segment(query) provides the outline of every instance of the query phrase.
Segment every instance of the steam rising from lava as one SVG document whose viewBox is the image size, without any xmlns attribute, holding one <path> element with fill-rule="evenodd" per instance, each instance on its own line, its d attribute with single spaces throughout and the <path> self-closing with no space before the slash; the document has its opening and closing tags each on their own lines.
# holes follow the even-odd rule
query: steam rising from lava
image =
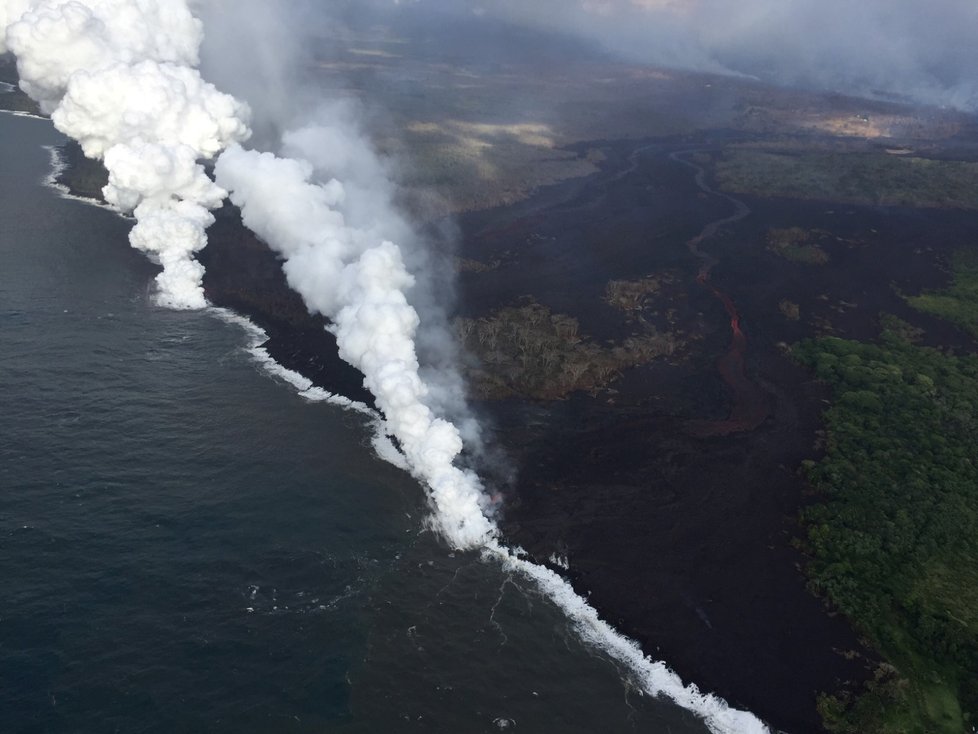
<svg viewBox="0 0 978 734">
<path fill-rule="evenodd" d="M 978 85 L 974 71 L 978 58 L 978 5 L 972 0 L 860 0 L 549 0 L 353 0 L 358 5 L 369 4 L 389 15 L 395 10 L 420 16 L 435 13 L 466 15 L 486 23 L 497 22 L 567 33 L 595 42 L 611 53 L 666 67 L 753 76 L 769 82 L 863 96 L 883 96 L 930 105 L 948 106 L 968 111 L 978 110 Z"/>
<path fill-rule="evenodd" d="M 414 338 L 420 322 L 416 311 L 408 302 L 405 291 L 414 284 L 398 246 L 371 231 L 352 226 L 344 213 L 361 205 L 356 188 L 349 191 L 334 177 L 317 184 L 313 166 L 305 160 L 282 158 L 233 146 L 220 157 L 215 170 L 218 183 L 230 191 L 232 201 L 241 208 L 244 223 L 285 258 L 284 268 L 289 284 L 303 297 L 309 309 L 330 318 L 342 358 L 365 373 L 365 382 L 386 417 L 388 428 L 398 440 L 414 474 L 427 485 L 434 510 L 433 523 L 456 548 L 481 547 L 495 534 L 495 528 L 484 514 L 485 498 L 478 476 L 454 465 L 463 444 L 455 425 L 435 415 L 425 402 L 429 390 L 420 377 Z M 336 135 L 332 130 L 311 128 L 290 137 L 292 149 Z M 356 158 L 369 161 L 373 157 L 362 138 L 348 133 L 343 154 L 350 155 L 352 146 L 360 146 Z M 392 209 L 381 206 L 373 212 L 375 221 L 397 217 Z"/>
<path fill-rule="evenodd" d="M 226 194 L 207 177 L 199 160 L 213 157 L 231 142 L 248 139 L 247 108 L 202 79 L 196 68 L 202 35 L 201 25 L 182 0 L 6 0 L 0 3 L 0 51 L 12 51 L 16 55 L 22 87 L 52 119 L 57 129 L 80 143 L 86 156 L 102 160 L 110 175 L 104 198 L 124 213 L 133 213 L 137 222 L 130 235 L 131 244 L 159 261 L 163 269 L 157 279 L 159 303 L 172 308 L 200 308 L 206 305 L 202 287 L 203 268 L 193 257 L 206 243 L 205 229 L 214 221 L 209 210 L 220 206 Z"/>
</svg>

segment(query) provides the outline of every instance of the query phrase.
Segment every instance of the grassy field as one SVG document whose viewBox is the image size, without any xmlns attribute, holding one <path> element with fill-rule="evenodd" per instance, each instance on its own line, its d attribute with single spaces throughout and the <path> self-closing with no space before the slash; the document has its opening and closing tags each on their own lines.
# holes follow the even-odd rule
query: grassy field
<svg viewBox="0 0 978 734">
<path fill-rule="evenodd" d="M 867 205 L 958 208 L 978 209 L 978 164 L 958 161 L 938 161 L 914 156 L 895 156 L 884 153 L 853 153 L 831 152 L 784 153 L 747 149 L 727 150 L 717 164 L 716 173 L 718 184 L 725 191 L 765 197 L 780 197 L 845 202 Z"/>
<path fill-rule="evenodd" d="M 821 462 L 807 462 L 805 469 L 821 500 L 804 512 L 812 585 L 847 616 L 886 660 L 869 686 L 856 697 L 822 697 L 820 708 L 830 730 L 850 734 L 961 734 L 978 722 L 978 455 L 974 438 L 978 430 L 978 357 L 951 357 L 938 350 L 917 346 L 904 338 L 913 331 L 889 317 L 878 345 L 827 337 L 796 344 L 793 354 L 833 388 L 836 400 L 826 413 L 827 451 Z"/>
</svg>

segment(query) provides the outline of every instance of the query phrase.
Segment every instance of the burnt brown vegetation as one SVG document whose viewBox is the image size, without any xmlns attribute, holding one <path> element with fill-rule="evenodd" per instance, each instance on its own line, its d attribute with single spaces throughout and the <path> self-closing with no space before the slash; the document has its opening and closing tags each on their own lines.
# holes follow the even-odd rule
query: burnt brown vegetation
<svg viewBox="0 0 978 734">
<path fill-rule="evenodd" d="M 629 368 L 644 364 L 659 357 L 673 357 L 684 344 L 676 335 L 660 332 L 649 324 L 643 334 L 629 337 L 617 345 L 601 346 L 582 333 L 577 319 L 564 314 L 555 314 L 543 305 L 531 301 L 525 305 L 505 308 L 480 319 L 459 318 L 454 323 L 461 343 L 478 361 L 469 368 L 467 374 L 475 394 L 482 398 L 499 398 L 517 396 L 539 399 L 558 399 L 576 391 L 593 391 L 608 385 Z"/>
</svg>

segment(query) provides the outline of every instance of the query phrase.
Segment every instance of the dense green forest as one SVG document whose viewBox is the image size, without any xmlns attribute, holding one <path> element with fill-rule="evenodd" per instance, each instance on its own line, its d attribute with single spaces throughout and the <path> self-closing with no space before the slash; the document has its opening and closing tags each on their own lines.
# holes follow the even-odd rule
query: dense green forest
<svg viewBox="0 0 978 734">
<path fill-rule="evenodd" d="M 835 401 L 826 413 L 827 451 L 821 462 L 806 462 L 808 477 L 820 494 L 820 501 L 804 511 L 812 584 L 846 615 L 886 660 L 865 690 L 855 697 L 824 697 L 820 706 L 828 727 L 836 732 L 955 733 L 972 730 L 978 715 L 978 357 L 956 356 L 910 343 L 911 327 L 887 317 L 879 344 L 869 344 L 829 337 L 806 341 L 794 347 L 794 355 L 834 389 Z"/>
<path fill-rule="evenodd" d="M 978 207 L 978 162 L 930 159 L 916 156 L 895 156 L 884 152 L 800 151 L 787 149 L 780 151 L 763 148 L 732 147 L 717 161 L 716 178 L 722 190 L 765 197 L 786 197 L 811 200 L 842 201 L 867 205 L 922 207 L 951 207 L 971 210 Z"/>
</svg>

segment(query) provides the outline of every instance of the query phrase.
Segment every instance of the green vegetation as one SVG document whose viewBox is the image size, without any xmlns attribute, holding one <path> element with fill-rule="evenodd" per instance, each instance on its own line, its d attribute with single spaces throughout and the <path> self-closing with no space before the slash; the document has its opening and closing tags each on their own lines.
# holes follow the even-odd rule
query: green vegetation
<svg viewBox="0 0 978 734">
<path fill-rule="evenodd" d="M 908 298 L 909 304 L 917 309 L 946 319 L 962 327 L 978 339 L 978 252 L 962 250 L 955 254 L 953 261 L 953 284 L 945 290 Z"/>
<path fill-rule="evenodd" d="M 784 197 L 847 202 L 866 205 L 978 208 L 978 163 L 955 161 L 941 161 L 909 156 L 897 156 L 884 153 L 777 153 L 748 149 L 729 150 L 717 164 L 716 175 L 720 187 L 727 191 L 767 197 Z"/>
<path fill-rule="evenodd" d="M 823 499 L 804 512 L 812 585 L 846 614 L 888 662 L 859 696 L 822 697 L 819 707 L 830 730 L 855 734 L 960 734 L 978 722 L 978 456 L 978 357 L 950 356 L 931 348 L 916 346 L 905 338 L 915 330 L 888 316 L 879 345 L 825 337 L 795 345 L 794 355 L 834 388 L 836 400 L 825 416 L 828 434 L 826 457 L 820 462 L 806 462 L 805 470 Z"/>
<path fill-rule="evenodd" d="M 820 230 L 810 231 L 797 227 L 782 229 L 769 229 L 767 237 L 768 249 L 784 258 L 792 261 L 815 265 L 825 265 L 829 260 L 828 254 L 814 240 L 828 235 Z"/>
<path fill-rule="evenodd" d="M 603 347 L 579 334 L 579 321 L 565 314 L 554 314 L 546 307 L 534 302 L 518 307 L 505 308 L 488 317 L 479 319 L 455 319 L 456 330 L 467 351 L 478 359 L 480 365 L 469 370 L 468 377 L 477 394 L 484 398 L 501 398 L 517 395 L 539 399 L 559 399 L 576 390 L 595 390 L 613 381 L 623 369 L 646 363 L 657 357 L 673 355 L 681 345 L 676 335 L 658 332 L 651 324 L 646 326 L 646 334 L 629 338 L 619 346 Z"/>
<path fill-rule="evenodd" d="M 651 276 L 637 280 L 614 280 L 609 282 L 606 288 L 604 300 L 614 308 L 627 312 L 643 310 L 651 297 L 659 294 L 664 284 L 671 284 L 675 280 L 669 275 Z"/>
<path fill-rule="evenodd" d="M 779 304 L 779 310 L 784 317 L 791 321 L 799 321 L 800 317 L 800 308 L 799 304 L 786 300 L 782 300 Z"/>
<path fill-rule="evenodd" d="M 501 264 L 502 260 L 497 258 L 488 263 L 482 262 L 474 259 L 464 258 L 454 258 L 455 271 L 459 273 L 483 273 L 492 271 L 498 268 Z"/>
</svg>

